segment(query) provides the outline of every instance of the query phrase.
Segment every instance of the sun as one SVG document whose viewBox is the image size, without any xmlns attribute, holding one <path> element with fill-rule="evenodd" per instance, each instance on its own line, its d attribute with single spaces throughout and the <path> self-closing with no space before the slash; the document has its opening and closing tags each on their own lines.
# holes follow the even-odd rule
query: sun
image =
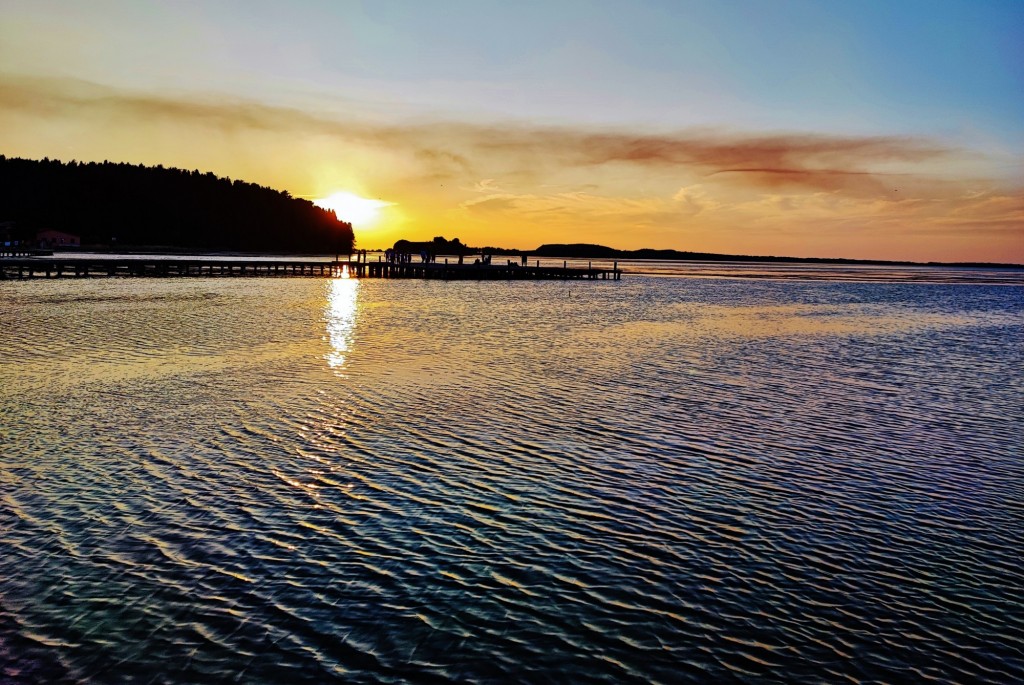
<svg viewBox="0 0 1024 685">
<path fill-rule="evenodd" d="M 353 193 L 345 191 L 339 191 L 325 198 L 313 200 L 314 204 L 325 209 L 333 210 L 339 219 L 350 223 L 355 227 L 366 227 L 374 225 L 380 217 L 380 213 L 383 208 L 392 205 L 393 203 L 361 197 Z"/>
</svg>

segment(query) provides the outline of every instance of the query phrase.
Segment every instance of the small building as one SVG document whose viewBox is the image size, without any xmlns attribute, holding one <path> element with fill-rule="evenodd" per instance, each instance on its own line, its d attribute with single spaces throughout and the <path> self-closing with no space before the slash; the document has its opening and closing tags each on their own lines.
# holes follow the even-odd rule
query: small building
<svg viewBox="0 0 1024 685">
<path fill-rule="evenodd" d="M 60 231 L 47 229 L 47 230 L 38 231 L 36 235 L 36 243 L 39 248 L 46 249 L 51 249 L 65 247 L 80 247 L 80 237 L 76 235 L 67 233 Z"/>
</svg>

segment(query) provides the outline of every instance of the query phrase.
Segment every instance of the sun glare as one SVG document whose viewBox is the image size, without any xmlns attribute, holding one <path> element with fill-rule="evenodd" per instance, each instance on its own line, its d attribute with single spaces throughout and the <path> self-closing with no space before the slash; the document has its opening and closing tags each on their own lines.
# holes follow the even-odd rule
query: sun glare
<svg viewBox="0 0 1024 685">
<path fill-rule="evenodd" d="M 333 194 L 325 198 L 314 200 L 314 204 L 326 209 L 333 210 L 340 220 L 349 222 L 356 227 L 365 227 L 373 225 L 379 218 L 381 210 L 394 203 L 360 197 L 351 192 L 341 191 Z"/>
</svg>

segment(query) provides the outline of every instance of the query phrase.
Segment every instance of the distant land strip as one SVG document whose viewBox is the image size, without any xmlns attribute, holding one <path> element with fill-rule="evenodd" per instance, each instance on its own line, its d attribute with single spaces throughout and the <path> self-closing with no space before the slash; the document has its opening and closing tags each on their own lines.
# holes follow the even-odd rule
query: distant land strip
<svg viewBox="0 0 1024 685">
<path fill-rule="evenodd" d="M 909 266 L 940 266 L 1024 269 L 1024 265 L 1008 263 L 966 262 L 926 262 L 805 257 L 738 255 L 645 248 L 636 250 L 620 250 L 600 245 L 576 243 L 577 244 L 545 244 L 527 254 L 542 257 L 558 257 L 600 259 L 618 259 L 741 262 L 770 262 L 832 264 L 890 265 Z"/>
<path fill-rule="evenodd" d="M 1024 265 L 1008 263 L 962 262 L 925 262 L 831 258 L 740 255 L 645 248 L 634 250 L 621 250 L 602 245 L 582 243 L 563 244 L 559 243 L 545 244 L 533 250 L 515 249 L 491 246 L 483 247 L 471 247 L 464 244 L 457 238 L 450 240 L 436 236 L 433 241 L 419 242 L 400 239 L 394 245 L 394 250 L 416 254 L 423 251 L 433 254 L 468 254 L 523 255 L 532 257 L 594 259 L 617 259 L 675 261 L 756 262 L 908 266 L 937 266 L 1014 269 L 1024 269 Z"/>
</svg>

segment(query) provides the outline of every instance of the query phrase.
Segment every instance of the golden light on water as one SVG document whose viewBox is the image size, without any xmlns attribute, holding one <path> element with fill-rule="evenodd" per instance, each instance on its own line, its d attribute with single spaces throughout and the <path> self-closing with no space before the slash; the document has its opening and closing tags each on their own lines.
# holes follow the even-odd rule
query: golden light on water
<svg viewBox="0 0 1024 685">
<path fill-rule="evenodd" d="M 359 279 L 341 278 L 328 280 L 327 301 L 325 311 L 326 332 L 330 348 L 325 357 L 329 366 L 337 371 L 343 370 L 353 342 L 357 311 Z"/>
<path fill-rule="evenodd" d="M 373 199 L 365 198 L 348 191 L 338 191 L 327 197 L 312 201 L 318 206 L 334 211 L 339 219 L 350 223 L 356 228 L 365 228 L 375 225 L 380 219 L 382 210 L 394 203 Z"/>
</svg>

